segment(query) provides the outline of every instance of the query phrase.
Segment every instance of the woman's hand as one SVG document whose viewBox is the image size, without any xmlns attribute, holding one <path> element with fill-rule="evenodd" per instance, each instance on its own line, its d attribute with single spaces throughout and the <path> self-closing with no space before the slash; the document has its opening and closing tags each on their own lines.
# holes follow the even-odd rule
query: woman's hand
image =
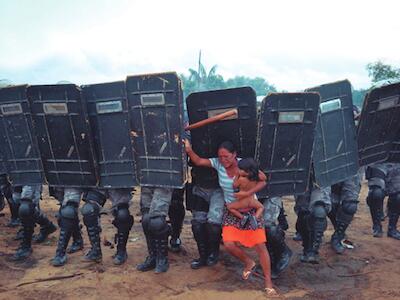
<svg viewBox="0 0 400 300">
<path fill-rule="evenodd" d="M 187 139 L 183 139 L 183 141 L 185 148 L 186 153 L 188 153 L 192 151 L 193 151 L 189 140 Z"/>
</svg>

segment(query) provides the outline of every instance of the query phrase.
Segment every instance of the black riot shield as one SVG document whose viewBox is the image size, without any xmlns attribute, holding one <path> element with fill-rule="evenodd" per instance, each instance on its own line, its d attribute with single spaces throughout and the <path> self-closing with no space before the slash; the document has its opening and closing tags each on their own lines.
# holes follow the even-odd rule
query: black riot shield
<svg viewBox="0 0 400 300">
<path fill-rule="evenodd" d="M 348 80 L 345 80 L 323 85 L 308 89 L 307 91 L 314 91 L 319 93 L 321 98 L 320 109 L 320 113 L 317 121 L 316 134 L 313 152 L 313 162 L 315 179 L 317 184 L 322 187 L 330 186 L 356 174 L 359 167 L 355 125 L 353 111 L 353 107 L 351 85 Z"/>
<path fill-rule="evenodd" d="M 172 72 L 167 73 L 151 74 L 132 76 L 128 76 L 126 80 L 126 84 L 131 124 L 131 134 L 134 144 L 135 159 L 137 164 L 137 175 L 141 186 L 178 188 L 182 188 L 186 181 L 186 156 L 183 144 L 181 140 L 183 132 L 183 106 L 181 82 L 176 73 Z"/>
<path fill-rule="evenodd" d="M 86 109 L 85 104 L 81 97 L 79 88 L 72 84 L 62 84 L 58 85 L 46 85 L 30 86 L 28 89 L 28 95 L 42 159 L 47 181 L 51 186 L 70 187 L 84 187 L 97 185 L 97 178 L 95 172 L 95 165 L 94 154 Z"/>
<path fill-rule="evenodd" d="M 94 146 L 98 159 L 99 175 L 100 179 L 99 186 L 109 188 L 129 188 L 137 185 L 136 174 L 136 165 L 134 159 L 132 141 L 130 137 L 130 123 L 128 106 L 124 81 L 115 82 L 81 86 L 82 95 L 86 103 L 91 127 L 91 131 L 94 137 Z"/>
<path fill-rule="evenodd" d="M 390 160 L 400 162 L 398 143 L 400 123 L 400 82 L 379 87 L 372 90 L 366 95 L 357 131 L 360 165 L 367 165 L 375 163 L 387 161 L 390 155 Z"/>
<path fill-rule="evenodd" d="M 9 175 L 13 185 L 27 185 L 42 184 L 44 180 L 43 168 L 37 143 L 36 136 L 34 132 L 30 107 L 26 94 L 27 86 L 24 85 L 0 88 L 0 139 L 0 153 L 4 162 L 6 170 Z"/>
<path fill-rule="evenodd" d="M 254 157 L 257 126 L 257 119 L 256 96 L 254 90 L 249 87 L 199 92 L 190 94 L 186 99 L 189 121 L 192 124 L 233 109 L 237 109 L 238 115 L 198 128 L 190 130 L 192 146 L 195 152 L 203 158 L 217 157 L 218 146 L 223 142 L 227 140 L 231 141 L 234 145 L 237 151 L 238 157 Z"/>
<path fill-rule="evenodd" d="M 392 144 L 388 161 L 391 162 L 400 163 L 400 129 L 399 131 L 398 129 L 397 134 Z"/>
<path fill-rule="evenodd" d="M 307 191 L 311 167 L 311 161 L 314 138 L 314 133 L 317 120 L 320 98 L 317 93 L 274 93 L 267 96 L 262 102 L 258 125 L 258 129 L 256 149 L 256 159 L 260 165 L 260 169 L 267 174 L 268 180 L 266 188 L 258 193 L 259 198 L 278 196 L 302 194 Z"/>
</svg>

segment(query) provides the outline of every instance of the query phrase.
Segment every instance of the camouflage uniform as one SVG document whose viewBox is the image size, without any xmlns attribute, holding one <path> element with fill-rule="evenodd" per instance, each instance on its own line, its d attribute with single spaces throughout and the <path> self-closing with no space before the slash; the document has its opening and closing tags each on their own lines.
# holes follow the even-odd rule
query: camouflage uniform
<svg viewBox="0 0 400 300">
<path fill-rule="evenodd" d="M 294 209 L 298 216 L 296 224 L 296 229 L 300 234 L 302 238 L 303 248 L 303 254 L 300 258 L 302 262 L 317 263 L 319 262 L 318 252 L 322 241 L 323 234 L 327 226 L 327 222 L 326 218 L 331 209 L 330 187 L 322 188 L 318 187 L 314 183 L 310 183 L 309 191 L 303 195 L 295 197 L 296 203 Z"/>
</svg>

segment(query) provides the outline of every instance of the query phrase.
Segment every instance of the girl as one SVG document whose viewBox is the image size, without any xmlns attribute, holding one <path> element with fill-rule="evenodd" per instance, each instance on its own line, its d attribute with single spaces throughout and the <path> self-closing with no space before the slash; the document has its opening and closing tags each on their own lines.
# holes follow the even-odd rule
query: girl
<svg viewBox="0 0 400 300">
<path fill-rule="evenodd" d="M 262 216 L 264 210 L 264 206 L 257 200 L 254 194 L 252 194 L 249 196 L 241 199 L 241 200 L 226 204 L 228 210 L 235 216 L 242 220 L 241 224 L 244 225 L 249 221 L 253 228 L 256 221 Z M 247 191 L 253 189 L 259 181 L 259 170 L 256 162 L 251 158 L 246 158 L 238 162 L 239 171 L 233 182 L 233 187 L 238 190 Z M 249 209 L 256 209 L 254 216 L 251 213 L 249 216 Z M 247 214 L 244 215 L 240 212 L 244 212 Z M 251 219 L 255 216 L 255 220 Z"/>
</svg>

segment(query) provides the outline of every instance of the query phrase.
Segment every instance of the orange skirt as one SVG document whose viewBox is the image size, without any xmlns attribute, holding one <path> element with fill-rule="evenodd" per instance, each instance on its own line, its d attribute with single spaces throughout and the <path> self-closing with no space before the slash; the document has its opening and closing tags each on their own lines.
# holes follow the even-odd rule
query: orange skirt
<svg viewBox="0 0 400 300">
<path fill-rule="evenodd" d="M 265 229 L 247 230 L 242 230 L 237 228 L 233 226 L 222 226 L 222 237 L 224 242 L 238 242 L 244 246 L 249 248 L 253 247 L 258 244 L 266 242 L 266 236 Z"/>
</svg>

